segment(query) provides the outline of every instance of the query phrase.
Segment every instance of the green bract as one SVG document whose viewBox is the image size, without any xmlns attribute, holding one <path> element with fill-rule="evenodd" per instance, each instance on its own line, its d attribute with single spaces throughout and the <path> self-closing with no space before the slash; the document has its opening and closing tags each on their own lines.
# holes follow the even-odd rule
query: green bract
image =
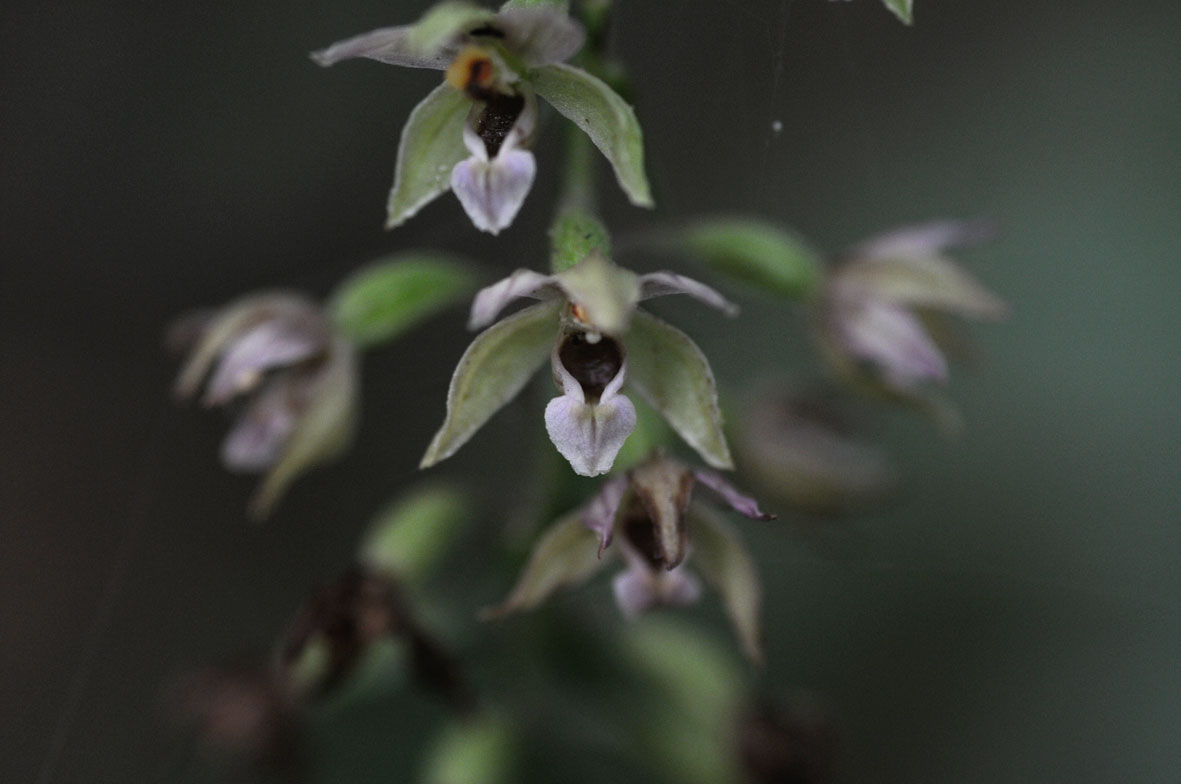
<svg viewBox="0 0 1181 784">
<path fill-rule="evenodd" d="M 822 261 L 821 255 L 790 233 L 772 224 L 749 218 L 714 218 L 697 221 L 671 235 L 672 243 L 698 257 L 714 270 L 774 294 L 796 299 L 806 299 L 813 293 L 821 277 Z"/>
<path fill-rule="evenodd" d="M 393 339 L 422 320 L 469 296 L 475 287 L 475 279 L 469 267 L 451 258 L 435 253 L 408 253 L 393 256 L 375 262 L 350 276 L 338 287 L 329 307 L 331 317 L 336 328 L 360 346 L 365 347 Z"/>
</svg>

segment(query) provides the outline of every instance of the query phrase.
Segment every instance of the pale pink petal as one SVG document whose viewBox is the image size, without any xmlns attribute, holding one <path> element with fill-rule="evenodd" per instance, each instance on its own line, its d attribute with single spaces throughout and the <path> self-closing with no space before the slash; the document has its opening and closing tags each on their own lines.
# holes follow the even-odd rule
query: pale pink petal
<svg viewBox="0 0 1181 784">
<path fill-rule="evenodd" d="M 545 412 L 546 427 L 552 442 L 580 476 L 596 476 L 609 471 L 619 450 L 636 426 L 636 413 L 633 405 L 627 397 L 616 393 L 625 375 L 623 367 L 603 392 L 597 404 L 588 404 L 581 386 L 560 361 L 555 360 L 552 367 L 563 385 L 563 395 L 550 401 Z"/>
<path fill-rule="evenodd" d="M 997 227 L 993 222 L 985 220 L 941 220 L 901 228 L 869 239 L 848 250 L 845 255 L 851 257 L 886 259 L 936 255 L 950 247 L 976 245 L 992 239 L 997 234 Z"/>
<path fill-rule="evenodd" d="M 275 464 L 295 427 L 300 412 L 287 403 L 287 385 L 281 381 L 272 384 L 255 398 L 238 419 L 222 443 L 221 453 L 222 461 L 228 470 L 241 472 L 263 472 Z"/>
<path fill-rule="evenodd" d="M 698 482 L 712 490 L 732 508 L 749 519 L 768 520 L 775 519 L 775 515 L 762 512 L 754 498 L 746 495 L 737 489 L 719 474 L 713 471 L 699 468 L 692 471 Z"/>
<path fill-rule="evenodd" d="M 219 405 L 239 394 L 255 388 L 267 371 L 280 367 L 288 366 L 310 358 L 326 349 L 327 337 L 321 324 L 312 320 L 289 320 L 273 319 L 259 324 L 246 332 L 226 349 L 207 387 L 203 402 L 207 406 Z"/>
<path fill-rule="evenodd" d="M 622 498 L 628 488 L 628 480 L 626 476 L 618 476 L 604 482 L 599 492 L 587 505 L 582 512 L 581 518 L 584 524 L 599 536 L 599 555 L 601 556 L 605 548 L 610 545 L 612 539 L 614 523 Z"/>
<path fill-rule="evenodd" d="M 640 276 L 640 299 L 644 300 L 656 297 L 675 294 L 685 294 L 721 311 L 729 316 L 736 316 L 739 309 L 713 288 L 691 278 L 667 271 L 659 271 Z"/>
<path fill-rule="evenodd" d="M 460 162 L 452 169 L 451 185 L 469 217 L 477 228 L 495 235 L 511 224 L 530 189 L 535 173 L 535 162 L 532 154 L 524 150 L 502 150 L 495 160 L 485 161 L 473 157 Z"/>
<path fill-rule="evenodd" d="M 905 392 L 924 382 L 944 383 L 948 376 L 947 362 L 917 316 L 904 308 L 873 300 L 853 303 L 844 303 L 839 307 L 846 312 L 838 316 L 838 327 L 844 348 L 855 359 L 870 363 L 882 376 L 884 381 L 899 391 Z"/>
<path fill-rule="evenodd" d="M 392 65 L 443 70 L 450 64 L 459 48 L 453 44 L 433 52 L 423 52 L 409 42 L 412 25 L 376 29 L 335 43 L 324 49 L 311 53 L 310 57 L 319 65 L 327 67 L 346 59 L 365 58 Z"/>
<path fill-rule="evenodd" d="M 480 329 L 493 322 L 508 303 L 517 298 L 526 297 L 545 299 L 563 296 L 557 285 L 554 276 L 545 275 L 526 269 L 518 269 L 508 277 L 480 290 L 474 298 L 467 327 L 472 330 Z"/>
</svg>

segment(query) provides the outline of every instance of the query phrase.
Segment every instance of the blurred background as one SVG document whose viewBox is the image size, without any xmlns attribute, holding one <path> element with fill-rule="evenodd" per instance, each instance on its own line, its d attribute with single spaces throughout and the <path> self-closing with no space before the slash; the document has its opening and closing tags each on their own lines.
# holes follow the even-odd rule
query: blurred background
<svg viewBox="0 0 1181 784">
<path fill-rule="evenodd" d="M 653 215 L 629 208 L 603 172 L 604 215 L 618 235 L 703 214 L 750 212 L 785 223 L 828 251 L 897 225 L 940 217 L 994 216 L 1005 228 L 999 241 L 961 256 L 1012 308 L 1005 324 L 978 328 L 980 360 L 954 372 L 951 393 L 966 417 L 964 433 L 949 440 L 915 415 L 889 415 L 882 434 L 905 479 L 889 509 L 836 522 L 784 514 L 777 523 L 741 525 L 765 579 L 768 669 L 752 679 L 769 696 L 817 700 L 836 733 L 837 782 L 1174 781 L 1181 766 L 1181 507 L 1178 218 L 1181 213 L 1181 6 L 1165 0 L 965 3 L 916 0 L 916 26 L 907 29 L 874 0 L 749 2 L 618 2 L 611 49 L 630 67 L 658 208 Z M 177 313 L 267 287 L 299 288 L 321 296 L 356 266 L 392 250 L 435 246 L 483 260 L 492 274 L 544 265 L 561 118 L 549 115 L 539 147 L 539 180 L 515 225 L 498 239 L 476 234 L 452 197 L 443 197 L 394 233 L 381 230 L 401 124 L 439 75 L 356 61 L 322 71 L 305 54 L 349 34 L 417 18 L 426 2 L 17 2 L 0 11 L 0 695 L 0 780 L 17 782 L 204 781 L 190 749 L 163 720 L 165 687 L 189 670 L 269 647 L 314 586 L 345 569 L 369 517 L 408 481 L 441 415 L 449 371 L 469 339 L 457 312 L 365 357 L 364 430 L 348 458 L 298 481 L 270 521 L 255 527 L 243 514 L 254 480 L 228 475 L 216 464 L 224 417 L 172 404 L 169 388 L 178 363 L 162 349 L 162 330 Z M 319 741 L 313 781 L 410 780 L 443 710 L 411 690 L 347 714 Z M 744 316 L 730 323 L 673 303 L 659 309 L 700 340 L 727 390 L 810 367 L 809 349 L 792 308 L 733 289 Z M 485 525 L 500 525 L 523 466 L 502 456 L 515 439 L 544 437 L 540 415 L 524 404 L 505 411 L 439 474 L 481 477 Z M 461 647 L 533 652 L 519 642 L 534 620 L 479 627 L 470 614 L 507 590 L 497 571 L 467 569 L 489 556 L 475 545 L 457 561 L 447 595 Z M 651 772 L 575 746 L 533 749 L 521 781 L 651 781 Z M 622 627 L 603 585 L 561 599 L 558 611 L 595 612 L 609 635 Z M 510 683 L 529 663 L 493 654 L 474 664 L 491 682 Z M 717 606 L 682 614 L 738 656 Z M 650 269 L 673 261 L 628 257 L 623 262 Z"/>
</svg>

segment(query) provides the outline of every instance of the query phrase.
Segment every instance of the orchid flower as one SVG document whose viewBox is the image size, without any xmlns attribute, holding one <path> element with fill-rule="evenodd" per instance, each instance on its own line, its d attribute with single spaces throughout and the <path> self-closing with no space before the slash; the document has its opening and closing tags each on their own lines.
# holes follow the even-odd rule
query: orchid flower
<svg viewBox="0 0 1181 784">
<path fill-rule="evenodd" d="M 585 582 L 608 561 L 602 558 L 619 530 L 618 546 L 611 550 L 626 566 L 612 581 L 616 604 L 628 619 L 658 606 L 683 606 L 699 600 L 702 584 L 690 568 L 691 563 L 720 593 L 747 654 L 757 660 L 760 655 L 759 607 L 760 591 L 753 561 L 729 527 L 699 504 L 691 506 L 693 488 L 699 484 L 709 489 L 712 496 L 749 519 L 770 520 L 775 516 L 764 513 L 756 502 L 711 470 L 691 468 L 656 451 L 643 464 L 605 481 L 597 494 L 580 510 L 562 518 L 539 541 L 514 589 L 503 603 L 487 613 L 492 616 L 536 607 L 560 587 Z"/>
<path fill-rule="evenodd" d="M 623 390 L 626 382 L 636 389 L 711 466 L 730 469 L 731 459 L 721 427 L 713 378 L 705 357 L 686 335 L 636 307 L 643 299 L 682 292 L 733 316 L 737 308 L 709 286 L 672 272 L 658 272 L 640 275 L 618 267 L 600 254 L 593 253 L 572 268 L 549 276 L 523 269 L 476 293 L 468 327 L 478 329 L 494 324 L 478 336 L 459 362 L 449 390 L 447 416 L 421 463 L 425 468 L 452 455 L 501 407 L 514 397 L 548 356 L 559 395 L 546 406 L 545 425 L 552 442 L 579 475 L 606 474 L 637 420 L 634 406 Z M 521 297 L 543 300 L 505 319 L 495 321 L 508 302 Z"/>
<path fill-rule="evenodd" d="M 454 190 L 470 219 L 478 229 L 495 234 L 511 225 L 532 184 L 537 166 L 529 148 L 537 123 L 537 94 L 586 132 L 613 165 L 621 186 L 634 204 L 651 207 L 652 201 L 643 169 L 641 132 L 631 107 L 601 80 L 564 62 L 582 47 L 586 33 L 578 22 L 554 7 L 515 7 L 510 3 L 497 12 L 453 0 L 432 7 L 416 24 L 374 30 L 334 44 L 310 55 L 319 65 L 330 66 L 345 59 L 366 58 L 393 65 L 444 70 L 447 79 L 414 108 L 402 134 L 388 207 L 387 229 L 399 225 L 449 188 Z"/>
<path fill-rule="evenodd" d="M 949 314 L 981 319 L 999 319 L 1007 312 L 1004 303 L 942 254 L 947 248 L 979 241 L 992 231 L 980 223 L 941 221 L 902 229 L 871 239 L 849 250 L 826 278 L 819 301 L 817 335 L 828 359 L 843 374 L 876 383 L 890 393 L 905 398 L 920 398 L 926 386 L 946 383 L 948 376 L 947 360 L 928 328 L 931 315 Z"/>
<path fill-rule="evenodd" d="M 173 330 L 173 342 L 192 349 L 177 380 L 174 393 L 181 401 L 193 397 L 204 383 L 203 404 L 208 407 L 247 401 L 221 448 L 222 462 L 230 471 L 267 473 L 251 505 L 253 514 L 264 517 L 292 480 L 312 466 L 338 455 L 351 440 L 358 401 L 356 352 L 351 342 L 334 331 L 320 306 L 300 296 L 284 293 L 267 293 L 239 300 L 219 310 L 182 319 Z"/>
</svg>

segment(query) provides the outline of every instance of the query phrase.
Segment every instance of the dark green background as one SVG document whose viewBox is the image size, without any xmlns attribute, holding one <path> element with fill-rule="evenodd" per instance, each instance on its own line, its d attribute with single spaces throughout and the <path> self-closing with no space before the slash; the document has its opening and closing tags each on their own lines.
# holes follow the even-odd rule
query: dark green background
<svg viewBox="0 0 1181 784">
<path fill-rule="evenodd" d="M 624 234 L 654 220 L 749 210 L 787 223 L 830 250 L 893 225 L 936 217 L 994 215 L 1006 227 L 1001 241 L 967 255 L 979 276 L 1013 305 L 1006 324 L 976 329 L 985 355 L 974 372 L 955 372 L 952 393 L 967 417 L 966 432 L 949 442 L 919 419 L 892 416 L 886 432 L 907 477 L 903 498 L 891 511 L 820 530 L 798 521 L 744 527 L 766 578 L 770 692 L 820 695 L 839 731 L 842 782 L 1174 782 L 1181 767 L 1181 592 L 1178 218 L 1181 214 L 1181 6 L 1171 2 L 916 2 L 917 26 L 906 29 L 873 0 L 783 2 L 620 2 L 613 50 L 631 66 L 659 210 L 652 217 L 626 207 L 604 176 L 608 221 Z M 319 70 L 304 53 L 348 34 L 417 17 L 423 3 L 301 1 L 288 3 L 9 2 L 0 16 L 0 714 L 0 780 L 70 782 L 198 780 L 161 719 L 161 687 L 189 668 L 268 646 L 312 586 L 344 568 L 368 516 L 407 479 L 439 418 L 449 369 L 467 339 L 455 314 L 366 359 L 366 428 L 349 458 L 298 483 L 273 520 L 255 529 L 241 515 L 252 484 L 216 469 L 220 417 L 175 409 L 167 398 L 175 364 L 159 346 L 171 315 L 261 287 L 292 286 L 323 293 L 355 266 L 388 250 L 435 245 L 479 257 L 500 270 L 545 264 L 543 232 L 555 189 L 557 117 L 539 147 L 539 181 L 515 226 L 498 239 L 477 235 L 448 196 L 390 235 L 380 229 L 397 137 L 405 116 L 439 76 L 357 62 Z M 733 324 L 676 304 L 660 309 L 698 337 L 729 387 L 799 366 L 807 355 L 794 313 L 754 298 Z M 404 780 L 438 711 L 415 697 L 367 709 L 339 742 L 329 781 Z M 541 435 L 540 412 L 521 405 L 503 414 L 449 468 L 512 486 L 522 467 L 496 450 Z M 544 780 L 581 780 L 611 767 L 572 758 Z M 500 582 L 465 586 L 472 609 L 499 596 Z"/>
</svg>

